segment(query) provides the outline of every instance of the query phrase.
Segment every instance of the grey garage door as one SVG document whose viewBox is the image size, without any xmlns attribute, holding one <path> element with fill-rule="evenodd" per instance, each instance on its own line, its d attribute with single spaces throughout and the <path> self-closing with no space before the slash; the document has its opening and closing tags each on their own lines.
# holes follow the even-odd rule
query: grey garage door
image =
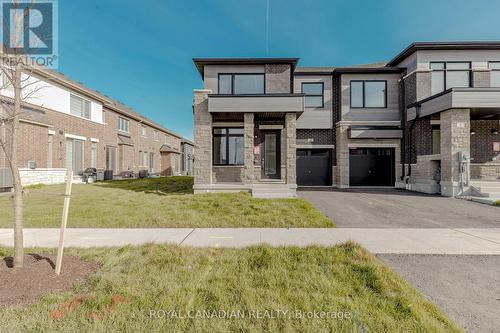
<svg viewBox="0 0 500 333">
<path fill-rule="evenodd" d="M 310 149 L 312 150 L 299 149 L 297 152 L 297 186 L 331 186 L 331 169 L 330 150 Z"/>
<path fill-rule="evenodd" d="M 350 186 L 394 186 L 395 180 L 395 164 L 394 157 L 395 153 L 394 148 L 356 148 L 354 149 L 350 149 L 349 168 L 350 176 Z"/>
</svg>

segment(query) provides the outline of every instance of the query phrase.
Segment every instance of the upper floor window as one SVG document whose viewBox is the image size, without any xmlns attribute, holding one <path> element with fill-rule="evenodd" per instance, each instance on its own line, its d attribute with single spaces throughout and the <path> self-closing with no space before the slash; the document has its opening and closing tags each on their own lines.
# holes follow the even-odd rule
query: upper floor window
<svg viewBox="0 0 500 333">
<path fill-rule="evenodd" d="M 219 74 L 218 83 L 219 90 L 219 94 L 265 94 L 265 74 L 258 74 L 242 73 L 240 74 Z"/>
<path fill-rule="evenodd" d="M 305 95 L 305 107 L 324 108 L 324 85 L 322 82 L 316 83 L 307 83 L 303 82 L 302 85 L 302 91 Z"/>
<path fill-rule="evenodd" d="M 350 100 L 352 108 L 387 108 L 387 81 L 381 80 L 354 80 L 350 82 Z"/>
<path fill-rule="evenodd" d="M 126 118 L 119 117 L 118 120 L 118 130 L 128 133 L 129 131 L 129 120 L 125 119 Z"/>
<path fill-rule="evenodd" d="M 156 141 L 158 141 L 158 132 L 159 131 L 155 130 L 153 132 L 153 139 Z"/>
<path fill-rule="evenodd" d="M 490 87 L 500 87 L 500 62 L 489 62 L 489 69 L 491 70 L 490 75 Z"/>
<path fill-rule="evenodd" d="M 91 118 L 91 113 L 90 109 L 91 109 L 90 101 L 84 99 L 78 96 L 71 94 L 70 97 L 70 113 L 77 116 L 82 117 L 89 119 Z"/>
<path fill-rule="evenodd" d="M 146 136 L 147 136 L 146 130 L 146 126 L 144 125 L 140 125 L 140 135 L 145 137 Z"/>
<path fill-rule="evenodd" d="M 213 128 L 213 165 L 244 165 L 244 128 Z"/>
<path fill-rule="evenodd" d="M 430 62 L 430 69 L 432 70 L 431 77 L 431 93 L 435 94 L 454 87 L 471 87 L 471 62 Z"/>
</svg>

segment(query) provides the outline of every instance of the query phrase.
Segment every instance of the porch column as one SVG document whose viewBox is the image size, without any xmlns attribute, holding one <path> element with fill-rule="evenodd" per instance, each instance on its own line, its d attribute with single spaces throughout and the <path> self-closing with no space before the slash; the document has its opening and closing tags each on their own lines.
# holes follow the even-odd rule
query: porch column
<svg viewBox="0 0 500 333">
<path fill-rule="evenodd" d="M 338 124 L 336 128 L 336 164 L 335 181 L 338 188 L 349 188 L 349 158 L 348 135 L 348 130 L 349 126 L 341 124 Z"/>
<path fill-rule="evenodd" d="M 195 186 L 199 184 L 212 184 L 212 117 L 208 111 L 208 95 L 212 90 L 194 90 L 194 139 L 195 143 L 194 150 L 194 182 Z"/>
<path fill-rule="evenodd" d="M 454 196 L 460 194 L 460 165 L 459 156 L 461 151 L 470 157 L 470 109 L 451 109 L 440 113 L 440 123 L 441 141 L 440 145 L 441 151 L 441 192 L 443 196 Z M 465 186 L 469 180 L 468 172 L 464 177 Z"/>
<path fill-rule="evenodd" d="M 296 113 L 286 113 L 285 118 L 286 142 L 286 183 L 296 185 Z"/>
<path fill-rule="evenodd" d="M 254 113 L 245 113 L 244 116 L 244 165 L 242 179 L 245 184 L 252 184 L 254 180 L 254 154 L 253 150 L 254 146 Z"/>
</svg>

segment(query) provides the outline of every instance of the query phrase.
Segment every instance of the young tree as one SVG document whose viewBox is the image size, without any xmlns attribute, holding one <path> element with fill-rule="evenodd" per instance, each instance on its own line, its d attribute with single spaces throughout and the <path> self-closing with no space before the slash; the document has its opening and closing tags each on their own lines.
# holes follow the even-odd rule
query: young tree
<svg viewBox="0 0 500 333">
<path fill-rule="evenodd" d="M 35 68 L 31 65 L 27 56 L 21 52 L 7 54 L 4 52 L 8 47 L 4 44 L 0 56 L 1 63 L 0 65 L 2 78 L 0 101 L 0 146 L 7 164 L 11 171 L 13 183 L 12 199 L 14 216 L 13 224 L 14 232 L 14 267 L 22 267 L 24 259 L 23 234 L 23 194 L 24 190 L 21 181 L 19 169 L 19 161 L 18 157 L 19 147 L 20 118 L 23 112 L 22 107 L 23 103 L 36 95 L 38 91 L 44 87 L 39 86 L 39 81 L 33 78 L 31 74 Z M 27 18 L 22 10 L 14 13 L 11 23 L 11 42 L 15 45 L 21 45 L 23 36 L 23 23 Z M 4 32 L 7 26 L 3 26 Z"/>
</svg>

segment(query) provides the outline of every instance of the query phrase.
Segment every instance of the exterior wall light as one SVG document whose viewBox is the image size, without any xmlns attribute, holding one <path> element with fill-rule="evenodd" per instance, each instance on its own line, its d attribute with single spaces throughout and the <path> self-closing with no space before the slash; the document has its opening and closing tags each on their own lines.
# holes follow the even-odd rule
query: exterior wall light
<svg viewBox="0 0 500 333">
<path fill-rule="evenodd" d="M 491 129 L 491 133 L 494 135 L 498 135 L 498 129 Z"/>
<path fill-rule="evenodd" d="M 470 135 L 475 135 L 476 133 L 472 128 L 470 131 Z"/>
</svg>

